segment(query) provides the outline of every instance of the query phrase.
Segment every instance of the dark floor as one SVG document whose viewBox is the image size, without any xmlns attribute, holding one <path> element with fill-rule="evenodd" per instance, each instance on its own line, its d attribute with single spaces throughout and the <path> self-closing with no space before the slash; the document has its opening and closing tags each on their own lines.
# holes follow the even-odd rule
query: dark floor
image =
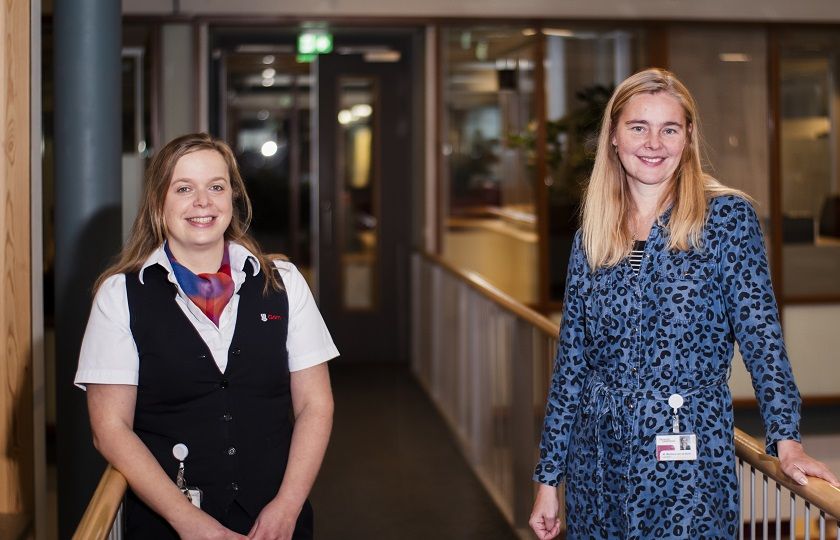
<svg viewBox="0 0 840 540">
<path fill-rule="evenodd" d="M 464 460 L 443 420 L 405 366 L 356 364 L 342 364 L 336 361 L 330 367 L 336 406 L 334 430 L 326 458 L 311 498 L 315 511 L 315 529 L 318 540 L 394 539 L 407 540 L 455 539 L 512 540 L 517 538 Z"/>
</svg>

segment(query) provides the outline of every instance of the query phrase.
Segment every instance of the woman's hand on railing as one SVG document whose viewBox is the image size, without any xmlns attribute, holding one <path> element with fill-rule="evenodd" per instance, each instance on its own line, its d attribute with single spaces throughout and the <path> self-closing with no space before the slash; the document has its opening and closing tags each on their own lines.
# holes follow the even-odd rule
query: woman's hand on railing
<svg viewBox="0 0 840 540">
<path fill-rule="evenodd" d="M 560 520 L 558 517 L 559 510 L 558 487 L 540 484 L 530 519 L 529 524 L 532 529 L 540 540 L 547 540 L 555 538 L 559 534 L 560 526 Z"/>
<path fill-rule="evenodd" d="M 808 481 L 807 477 L 810 476 L 823 479 L 835 487 L 840 487 L 840 481 L 824 463 L 813 458 L 806 454 L 800 442 L 792 440 L 777 441 L 777 447 L 778 455 L 781 467 L 784 473 L 800 485 L 807 485 Z"/>
</svg>

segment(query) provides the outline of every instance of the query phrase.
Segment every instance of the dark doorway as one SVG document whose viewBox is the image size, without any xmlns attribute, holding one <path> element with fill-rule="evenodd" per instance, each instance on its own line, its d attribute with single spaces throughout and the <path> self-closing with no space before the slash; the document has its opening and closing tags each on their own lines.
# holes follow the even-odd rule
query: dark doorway
<svg viewBox="0 0 840 540">
<path fill-rule="evenodd" d="M 320 57 L 317 62 L 318 98 L 319 254 L 318 275 L 320 307 L 345 362 L 406 362 L 408 357 L 408 342 L 412 173 L 412 59 L 410 38 L 367 36 L 356 45 L 351 43 L 338 49 L 339 53 Z"/>
</svg>

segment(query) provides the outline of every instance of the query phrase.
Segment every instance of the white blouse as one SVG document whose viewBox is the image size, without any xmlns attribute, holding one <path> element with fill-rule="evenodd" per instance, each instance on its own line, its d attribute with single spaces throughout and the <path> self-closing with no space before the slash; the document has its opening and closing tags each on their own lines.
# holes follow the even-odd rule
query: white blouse
<svg viewBox="0 0 840 540">
<path fill-rule="evenodd" d="M 129 310 L 124 273 L 108 277 L 96 293 L 81 348 L 74 384 L 84 389 L 86 383 L 138 385 L 139 357 L 131 331 Z M 273 262 L 279 272 L 289 300 L 288 334 L 286 345 L 290 372 L 298 371 L 327 361 L 339 355 L 305 280 L 296 267 L 289 262 L 277 260 Z M 224 372 L 227 365 L 228 353 L 237 322 L 238 292 L 245 279 L 244 264 L 250 259 L 256 275 L 259 271 L 259 262 L 246 248 L 234 243 L 229 243 L 229 256 L 235 292 L 221 315 L 218 327 L 189 299 L 178 284 L 162 245 L 147 259 L 140 271 L 140 282 L 146 268 L 158 264 L 167 270 L 169 281 L 178 286 L 174 300 L 196 329 L 210 350 L 220 371 Z"/>
</svg>

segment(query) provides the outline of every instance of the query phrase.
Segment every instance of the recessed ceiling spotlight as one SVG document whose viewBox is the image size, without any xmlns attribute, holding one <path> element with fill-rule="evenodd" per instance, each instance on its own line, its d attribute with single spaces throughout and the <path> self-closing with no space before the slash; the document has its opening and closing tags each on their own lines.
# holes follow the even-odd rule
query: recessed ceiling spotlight
<svg viewBox="0 0 840 540">
<path fill-rule="evenodd" d="M 266 157 L 270 157 L 276 154 L 278 147 L 277 142 L 269 140 L 264 143 L 261 147 L 261 151 L 262 155 Z"/>
</svg>

